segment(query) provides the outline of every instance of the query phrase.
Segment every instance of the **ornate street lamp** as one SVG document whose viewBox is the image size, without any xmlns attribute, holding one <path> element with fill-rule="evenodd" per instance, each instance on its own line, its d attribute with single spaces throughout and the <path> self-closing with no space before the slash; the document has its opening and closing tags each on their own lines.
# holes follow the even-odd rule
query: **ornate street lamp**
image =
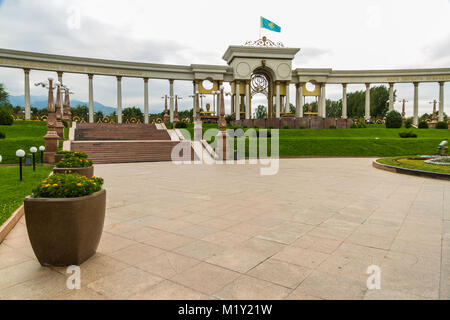
<svg viewBox="0 0 450 320">
<path fill-rule="evenodd" d="M 22 175 L 22 160 L 25 156 L 25 151 L 20 149 L 16 151 L 16 155 L 19 159 L 20 175 L 20 181 L 22 181 L 23 180 Z"/>
</svg>

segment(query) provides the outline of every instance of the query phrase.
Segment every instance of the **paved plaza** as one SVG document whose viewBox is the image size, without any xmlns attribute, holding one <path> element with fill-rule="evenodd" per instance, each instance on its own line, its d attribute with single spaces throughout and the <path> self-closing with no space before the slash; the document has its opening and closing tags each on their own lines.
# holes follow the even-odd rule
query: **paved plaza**
<svg viewBox="0 0 450 320">
<path fill-rule="evenodd" d="M 107 207 L 105 229 L 97 255 L 81 266 L 82 290 L 68 290 L 66 286 L 67 274 L 65 268 L 42 268 L 35 258 L 29 242 L 23 218 L 0 246 L 0 299 L 450 299 L 450 182 L 390 173 L 372 168 L 372 159 L 293 159 L 281 160 L 279 173 L 274 176 L 260 176 L 258 166 L 244 165 L 213 166 L 203 165 L 175 165 L 171 163 L 155 163 L 95 165 L 96 175 L 104 178 L 107 192 Z M 372 264 L 381 268 L 381 290 L 368 290 L 366 282 L 369 276 L 366 271 Z"/>
</svg>

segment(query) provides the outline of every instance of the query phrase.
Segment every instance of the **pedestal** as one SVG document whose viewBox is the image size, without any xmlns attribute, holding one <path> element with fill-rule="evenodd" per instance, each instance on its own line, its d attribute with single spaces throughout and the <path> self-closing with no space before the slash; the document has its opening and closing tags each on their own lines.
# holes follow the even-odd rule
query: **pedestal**
<svg viewBox="0 0 450 320">
<path fill-rule="evenodd" d="M 44 163 L 52 164 L 55 163 L 55 155 L 57 151 L 58 147 L 58 143 L 59 137 L 56 131 L 48 131 L 46 135 L 44 137 L 45 144 Z"/>
<path fill-rule="evenodd" d="M 200 121 L 195 121 L 194 126 L 194 141 L 201 141 L 202 139 L 203 134 L 202 129 L 202 122 Z"/>
<path fill-rule="evenodd" d="M 227 160 L 228 158 L 228 135 L 226 131 L 219 131 L 218 135 L 216 137 L 216 141 L 217 145 L 216 152 L 217 155 L 219 160 Z"/>
</svg>

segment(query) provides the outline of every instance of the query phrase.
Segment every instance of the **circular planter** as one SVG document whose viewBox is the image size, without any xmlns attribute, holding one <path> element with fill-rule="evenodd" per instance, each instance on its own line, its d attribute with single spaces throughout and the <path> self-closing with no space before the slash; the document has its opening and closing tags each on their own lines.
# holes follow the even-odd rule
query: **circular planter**
<svg viewBox="0 0 450 320">
<path fill-rule="evenodd" d="M 33 198 L 27 197 L 24 202 L 26 224 L 30 241 L 34 252 L 38 260 L 42 266 L 61 266 L 80 265 L 95 254 L 99 244 L 104 225 L 106 202 L 106 191 L 102 190 L 91 195 L 78 198 Z"/>
<path fill-rule="evenodd" d="M 92 165 L 91 167 L 77 168 L 54 168 L 53 171 L 55 173 L 63 173 L 70 174 L 77 173 L 81 175 L 81 176 L 85 176 L 89 178 L 94 176 L 94 168 Z"/>
</svg>

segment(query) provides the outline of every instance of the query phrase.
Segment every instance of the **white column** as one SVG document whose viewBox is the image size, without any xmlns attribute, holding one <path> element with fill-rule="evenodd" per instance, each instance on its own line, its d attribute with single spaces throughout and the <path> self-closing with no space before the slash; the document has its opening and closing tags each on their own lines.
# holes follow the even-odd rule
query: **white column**
<svg viewBox="0 0 450 320">
<path fill-rule="evenodd" d="M 366 87 L 365 104 L 365 118 L 366 120 L 370 120 L 371 116 L 370 115 L 370 83 L 366 83 Z"/>
<path fill-rule="evenodd" d="M 195 80 L 193 83 L 193 119 L 195 119 L 196 115 L 196 94 L 198 91 L 198 84 Z"/>
<path fill-rule="evenodd" d="M 444 88 L 445 82 L 439 82 L 439 88 L 440 86 L 439 95 L 439 114 L 438 121 L 444 121 Z"/>
<path fill-rule="evenodd" d="M 301 83 L 297 83 L 296 86 L 296 117 L 303 117 L 303 98 L 302 89 L 302 85 Z"/>
<path fill-rule="evenodd" d="M 148 78 L 144 78 L 144 123 L 147 124 L 149 123 L 149 90 L 148 83 L 149 79 Z"/>
<path fill-rule="evenodd" d="M 122 84 L 121 80 L 122 78 L 121 76 L 117 76 L 117 108 L 118 122 L 120 125 L 123 121 L 122 112 Z"/>
<path fill-rule="evenodd" d="M 94 75 L 92 74 L 90 74 L 88 75 L 89 79 L 89 123 L 93 123 L 94 121 L 94 100 L 93 83 L 93 79 Z"/>
<path fill-rule="evenodd" d="M 281 103 L 280 90 L 280 85 L 277 81 L 276 86 L 276 118 L 280 118 Z"/>
<path fill-rule="evenodd" d="M 236 81 L 236 92 L 235 97 L 236 101 L 235 104 L 236 116 L 236 120 L 240 120 L 240 104 L 241 100 L 240 91 L 240 85 L 238 81 Z"/>
<path fill-rule="evenodd" d="M 250 89 L 249 82 L 246 82 L 246 97 L 245 101 L 246 119 L 250 119 Z"/>
<path fill-rule="evenodd" d="M 347 101 L 347 84 L 342 84 L 343 89 L 342 96 L 342 119 L 346 119 L 348 118 Z"/>
<path fill-rule="evenodd" d="M 326 83 L 324 83 L 322 84 L 321 93 L 321 99 L 319 105 L 319 110 L 320 108 L 319 115 L 321 117 L 326 118 Z"/>
<path fill-rule="evenodd" d="M 389 112 L 394 110 L 394 83 L 389 83 Z"/>
<path fill-rule="evenodd" d="M 24 73 L 25 79 L 24 84 L 25 98 L 25 102 L 24 106 L 25 110 L 25 120 L 29 120 L 31 119 L 31 115 L 30 96 L 30 80 L 29 76 L 30 72 L 30 69 L 24 69 Z"/>
<path fill-rule="evenodd" d="M 413 114 L 414 112 L 413 120 L 413 124 L 417 126 L 418 124 L 418 118 L 419 100 L 419 82 L 414 82 L 414 105 Z"/>
<path fill-rule="evenodd" d="M 174 80 L 169 80 L 170 84 L 170 122 L 173 123 L 174 119 Z"/>
<path fill-rule="evenodd" d="M 285 105 L 285 113 L 290 113 L 290 84 L 288 81 L 286 84 L 286 95 L 285 100 L 286 98 Z"/>
</svg>

